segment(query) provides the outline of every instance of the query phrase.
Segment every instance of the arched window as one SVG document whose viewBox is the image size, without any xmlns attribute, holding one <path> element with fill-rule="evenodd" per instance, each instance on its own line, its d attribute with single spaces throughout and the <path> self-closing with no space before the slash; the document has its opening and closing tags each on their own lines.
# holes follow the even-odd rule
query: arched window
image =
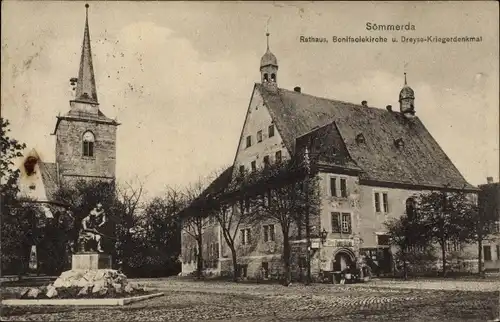
<svg viewBox="0 0 500 322">
<path fill-rule="evenodd" d="M 415 218 L 416 214 L 416 202 L 414 198 L 412 197 L 411 197 L 406 200 L 406 213 L 408 218 L 411 219 Z"/>
<path fill-rule="evenodd" d="M 88 131 L 84 133 L 83 138 L 83 156 L 92 157 L 94 156 L 94 146 L 95 138 L 93 133 L 89 131 Z"/>
<path fill-rule="evenodd" d="M 273 72 L 273 74 L 271 74 L 271 80 L 272 82 L 276 82 L 276 76 Z"/>
<path fill-rule="evenodd" d="M 268 74 L 266 73 L 265 72 L 263 80 L 264 82 L 268 82 Z"/>
</svg>

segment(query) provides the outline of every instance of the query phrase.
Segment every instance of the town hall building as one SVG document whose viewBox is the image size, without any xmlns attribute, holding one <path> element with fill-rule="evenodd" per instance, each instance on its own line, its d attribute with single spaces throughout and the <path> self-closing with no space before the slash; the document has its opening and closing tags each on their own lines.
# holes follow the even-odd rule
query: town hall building
<svg viewBox="0 0 500 322">
<path fill-rule="evenodd" d="M 406 73 L 403 86 L 399 92 L 399 107 L 376 108 L 363 101 L 359 104 L 318 97 L 304 93 L 299 86 L 291 90 L 279 87 L 279 66 L 277 58 L 270 50 L 268 33 L 267 49 L 260 62 L 260 82 L 254 85 L 233 164 L 208 189 L 222 189 L 241 172 L 258 170 L 267 164 L 287 159 L 307 151 L 316 165 L 321 197 L 321 209 L 319 214 L 310 217 L 311 255 L 311 272 L 314 277 L 321 271 L 339 271 L 364 256 L 375 259 L 383 271 L 390 271 L 392 264 L 389 242 L 384 223 L 389 218 L 401 216 L 416 194 L 432 190 L 478 192 L 476 188 L 467 182 L 418 117 L 415 91 L 407 84 Z M 277 276 L 282 268 L 282 239 L 280 226 L 270 220 L 256 225 L 239 227 L 236 240 L 240 276 L 252 278 Z M 217 222 L 208 218 L 203 234 L 203 247 L 201 251 L 205 272 L 220 275 L 230 275 L 232 271 L 231 253 L 225 242 Z M 182 232 L 182 274 L 187 275 L 196 271 L 196 243 L 189 233 Z M 304 245 L 305 239 L 292 240 L 292 262 L 298 263 L 294 245 Z"/>
</svg>

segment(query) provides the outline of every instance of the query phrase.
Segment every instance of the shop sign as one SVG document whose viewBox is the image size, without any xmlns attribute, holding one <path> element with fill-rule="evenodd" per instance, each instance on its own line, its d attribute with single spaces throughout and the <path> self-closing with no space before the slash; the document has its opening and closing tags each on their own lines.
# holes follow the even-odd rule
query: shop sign
<svg viewBox="0 0 500 322">
<path fill-rule="evenodd" d="M 334 240 L 334 246 L 337 247 L 353 247 L 353 240 L 346 239 L 342 240 L 340 239 L 336 239 L 338 240 Z"/>
</svg>

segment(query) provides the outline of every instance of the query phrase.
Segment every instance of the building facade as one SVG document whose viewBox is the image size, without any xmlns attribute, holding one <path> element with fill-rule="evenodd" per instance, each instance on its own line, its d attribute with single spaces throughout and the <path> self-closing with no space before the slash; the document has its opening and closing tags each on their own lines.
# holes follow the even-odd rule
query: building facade
<svg viewBox="0 0 500 322">
<path fill-rule="evenodd" d="M 405 79 L 399 94 L 399 111 L 393 110 L 390 105 L 383 109 L 370 107 L 366 101 L 356 104 L 304 94 L 299 86 L 289 90 L 278 87 L 278 62 L 276 56 L 269 50 L 269 37 L 267 49 L 260 62 L 261 81 L 254 85 L 233 165 L 217 179 L 219 185 L 227 184 L 241 172 L 254 171 L 268 164 L 308 152 L 317 167 L 321 200 L 320 213 L 310 216 L 311 256 L 311 272 L 314 277 L 322 271 L 339 271 L 363 257 L 368 256 L 377 262 L 382 272 L 391 272 L 393 263 L 389 243 L 384 224 L 385 220 L 403 215 L 413 195 L 432 190 L 478 192 L 466 181 L 416 115 L 415 94 Z M 239 226 L 236 239 L 240 276 L 263 278 L 277 276 L 281 273 L 282 236 L 280 227 L 276 222 L 264 221 L 257 224 Z M 215 254 L 210 243 L 203 245 L 201 256 L 215 262 L 209 270 L 215 274 L 229 274 L 232 270 L 231 253 L 215 220 L 207 219 L 206 234 L 218 246 Z M 193 247 L 190 234 L 182 233 L 182 274 L 190 274 L 196 267 L 196 259 L 189 247 Z M 292 270 L 298 274 L 302 272 L 306 241 L 296 233 L 292 239 Z M 232 211 L 239 211 L 237 206 Z"/>
<path fill-rule="evenodd" d="M 487 179 L 487 183 L 479 186 L 480 190 L 478 198 L 480 214 L 485 217 L 493 217 L 497 219 L 493 228 L 492 226 L 493 233 L 483 242 L 482 249 L 482 258 L 484 262 L 484 266 L 485 270 L 489 270 L 496 271 L 500 270 L 500 183 L 494 183 L 493 178 L 489 177 Z"/>
</svg>

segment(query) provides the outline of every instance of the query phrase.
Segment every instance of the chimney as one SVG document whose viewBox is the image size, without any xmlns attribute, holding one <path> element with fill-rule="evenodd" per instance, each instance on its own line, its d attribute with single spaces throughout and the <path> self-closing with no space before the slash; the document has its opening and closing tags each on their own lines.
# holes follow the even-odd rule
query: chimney
<svg viewBox="0 0 500 322">
<path fill-rule="evenodd" d="M 487 177 L 487 184 L 492 184 L 493 182 L 493 177 Z"/>
<path fill-rule="evenodd" d="M 301 87 L 296 86 L 295 88 L 294 86 L 294 91 L 298 93 L 301 93 Z"/>
<path fill-rule="evenodd" d="M 366 99 L 365 101 L 364 99 L 361 103 L 362 106 L 368 106 L 367 103 Z"/>
<path fill-rule="evenodd" d="M 386 107 L 387 111 L 392 112 L 392 106 L 391 105 L 387 105 Z"/>
</svg>

